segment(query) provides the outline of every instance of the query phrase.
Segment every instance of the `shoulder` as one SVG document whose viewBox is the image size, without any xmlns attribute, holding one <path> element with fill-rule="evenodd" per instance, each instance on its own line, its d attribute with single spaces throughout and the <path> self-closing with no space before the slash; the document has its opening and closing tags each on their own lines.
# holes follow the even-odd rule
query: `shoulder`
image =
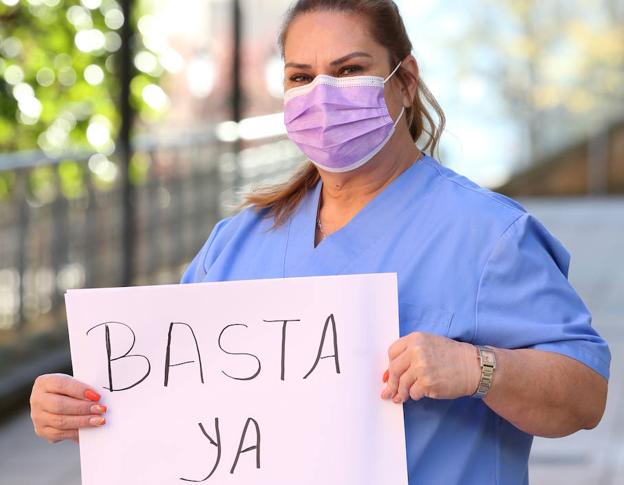
<svg viewBox="0 0 624 485">
<path fill-rule="evenodd" d="M 251 206 L 249 206 L 235 213 L 229 215 L 219 220 L 214 226 L 210 234 L 209 239 L 217 240 L 222 242 L 226 241 L 236 234 L 239 231 L 251 225 L 256 224 L 262 219 L 261 213 Z"/>
<path fill-rule="evenodd" d="M 472 246 L 473 256 L 482 265 L 495 256 L 515 252 L 519 256 L 530 252 L 535 256 L 539 253 L 544 257 L 554 261 L 563 273 L 567 274 L 570 258 L 569 252 L 558 238 L 550 232 L 540 220 L 517 200 L 482 186 L 465 176 L 429 157 L 426 161 L 433 171 L 437 180 L 431 203 L 436 205 L 439 220 L 435 223 L 442 225 L 445 234 L 466 240 L 466 236 L 479 244 L 466 244 L 462 246 L 466 252 Z"/>
<path fill-rule="evenodd" d="M 209 237 L 207 242 L 215 252 L 219 252 L 233 239 L 242 234 L 248 238 L 257 228 L 268 228 L 272 226 L 273 222 L 273 218 L 267 215 L 267 209 L 259 209 L 254 206 L 247 206 L 247 207 L 218 221 L 215 225 Z"/>
<path fill-rule="evenodd" d="M 426 162 L 434 172 L 437 180 L 433 201 L 450 222 L 461 225 L 469 225 L 473 227 L 486 226 L 491 230 L 487 233 L 501 235 L 509 226 L 524 216 L 530 215 L 527 209 L 517 200 L 482 186 L 469 178 L 440 163 L 432 157 L 427 157 Z"/>
<path fill-rule="evenodd" d="M 459 173 L 448 167 L 441 164 L 433 158 L 429 158 L 425 161 L 437 172 L 437 176 L 440 180 L 440 187 L 447 195 L 466 203 L 472 208 L 489 208 L 491 212 L 497 212 L 519 216 L 527 212 L 526 208 L 519 202 L 512 198 L 482 186 L 471 179 Z"/>
<path fill-rule="evenodd" d="M 212 228 L 205 242 L 186 269 L 180 282 L 185 283 L 201 281 L 206 274 L 210 266 L 224 250 L 228 245 L 233 244 L 242 237 L 246 240 L 252 234 L 255 227 L 273 224 L 270 218 L 266 217 L 265 210 L 259 210 L 253 206 L 249 206 L 239 211 L 217 221 Z"/>
</svg>

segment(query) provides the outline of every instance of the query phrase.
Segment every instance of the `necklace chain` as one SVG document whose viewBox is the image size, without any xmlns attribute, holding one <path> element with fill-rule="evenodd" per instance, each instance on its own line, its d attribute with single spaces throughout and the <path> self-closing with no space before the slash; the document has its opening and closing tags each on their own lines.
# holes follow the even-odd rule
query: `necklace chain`
<svg viewBox="0 0 624 485">
<path fill-rule="evenodd" d="M 321 240 L 325 239 L 327 236 L 323 228 L 320 219 L 320 215 L 317 219 L 317 225 L 321 234 Z"/>
</svg>

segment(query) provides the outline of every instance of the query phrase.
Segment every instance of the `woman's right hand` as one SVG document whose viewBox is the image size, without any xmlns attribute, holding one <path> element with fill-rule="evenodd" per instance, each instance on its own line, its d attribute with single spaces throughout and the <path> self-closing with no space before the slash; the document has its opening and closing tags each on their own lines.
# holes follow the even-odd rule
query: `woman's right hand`
<svg viewBox="0 0 624 485">
<path fill-rule="evenodd" d="M 99 403 L 100 395 L 88 386 L 68 375 L 62 374 L 47 374 L 40 376 L 35 380 L 30 398 L 31 416 L 36 434 L 52 443 L 68 439 L 78 442 L 78 429 L 85 427 L 99 427 L 105 423 L 105 419 L 102 415 L 106 412 L 106 406 Z"/>
</svg>

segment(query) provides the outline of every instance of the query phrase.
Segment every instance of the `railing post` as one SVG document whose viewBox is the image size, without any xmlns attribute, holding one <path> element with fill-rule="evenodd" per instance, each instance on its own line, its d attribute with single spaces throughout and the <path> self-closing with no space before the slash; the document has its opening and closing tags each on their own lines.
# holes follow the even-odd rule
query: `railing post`
<svg viewBox="0 0 624 485">
<path fill-rule="evenodd" d="M 118 138 L 117 149 L 118 156 L 121 167 L 121 191 L 122 215 L 122 286 L 128 286 L 132 285 L 134 274 L 135 230 L 135 197 L 134 188 L 130 178 L 130 164 L 132 157 L 132 150 L 130 138 L 134 115 L 130 102 L 130 85 L 133 73 L 132 54 L 132 38 L 133 34 L 132 17 L 133 0 L 121 0 L 121 5 L 124 18 L 124 23 L 120 30 L 122 43 L 119 53 L 119 66 L 120 98 L 119 102 L 121 118 L 121 125 Z"/>
<path fill-rule="evenodd" d="M 27 247 L 28 235 L 30 224 L 30 208 L 28 202 L 28 178 L 29 172 L 25 170 L 17 171 L 16 178 L 16 182 L 15 193 L 17 204 L 19 204 L 19 215 L 18 222 L 19 226 L 17 247 L 18 249 L 18 261 L 19 283 L 18 293 L 19 303 L 17 318 L 17 325 L 20 329 L 25 323 L 25 300 L 26 292 L 25 277 L 27 269 Z"/>
<path fill-rule="evenodd" d="M 243 35 L 242 28 L 242 13 L 240 0 L 233 0 L 232 22 L 233 32 L 232 75 L 232 91 L 231 100 L 232 120 L 237 123 L 241 122 L 244 100 L 242 86 L 242 72 L 241 61 L 242 39 Z M 238 135 L 236 139 L 233 143 L 233 148 L 235 159 L 235 174 L 234 187 L 240 187 L 242 178 L 240 162 L 241 140 Z"/>
</svg>

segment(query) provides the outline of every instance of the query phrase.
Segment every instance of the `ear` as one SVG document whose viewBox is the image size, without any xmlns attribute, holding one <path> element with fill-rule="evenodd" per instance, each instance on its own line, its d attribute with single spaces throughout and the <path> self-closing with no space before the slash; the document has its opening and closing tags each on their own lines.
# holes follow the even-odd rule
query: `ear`
<svg viewBox="0 0 624 485">
<path fill-rule="evenodd" d="M 403 61 L 401 67 L 401 78 L 402 86 L 401 90 L 403 94 L 403 105 L 407 108 L 412 106 L 418 90 L 419 80 L 419 67 L 415 57 L 410 53 Z"/>
</svg>

